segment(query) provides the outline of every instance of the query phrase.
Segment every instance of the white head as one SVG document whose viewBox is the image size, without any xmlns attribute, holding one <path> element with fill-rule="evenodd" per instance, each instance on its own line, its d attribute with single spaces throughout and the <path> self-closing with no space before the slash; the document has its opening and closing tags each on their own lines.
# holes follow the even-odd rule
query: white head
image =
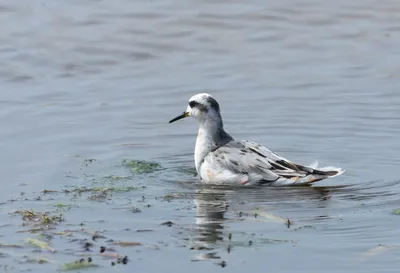
<svg viewBox="0 0 400 273">
<path fill-rule="evenodd" d="M 222 121 L 220 112 L 220 108 L 218 102 L 209 94 L 205 93 L 201 93 L 195 95 L 190 98 L 186 111 L 181 114 L 170 121 L 169 124 L 183 118 L 190 116 L 194 117 L 198 122 L 200 124 L 207 121 L 212 121 L 222 127 Z"/>
</svg>

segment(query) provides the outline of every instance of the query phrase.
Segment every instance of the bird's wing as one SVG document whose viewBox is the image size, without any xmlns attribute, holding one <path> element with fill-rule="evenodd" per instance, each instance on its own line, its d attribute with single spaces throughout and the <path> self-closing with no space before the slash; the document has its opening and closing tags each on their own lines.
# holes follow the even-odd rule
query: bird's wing
<svg viewBox="0 0 400 273">
<path fill-rule="evenodd" d="M 266 148 L 254 142 L 246 141 L 232 141 L 214 151 L 214 158 L 224 167 L 235 173 L 249 174 L 254 173 L 261 176 L 266 182 L 271 182 L 275 181 L 281 177 L 290 179 L 293 178 L 298 178 L 305 177 L 314 171 L 311 168 L 292 163 L 292 162 L 280 156 Z"/>
</svg>

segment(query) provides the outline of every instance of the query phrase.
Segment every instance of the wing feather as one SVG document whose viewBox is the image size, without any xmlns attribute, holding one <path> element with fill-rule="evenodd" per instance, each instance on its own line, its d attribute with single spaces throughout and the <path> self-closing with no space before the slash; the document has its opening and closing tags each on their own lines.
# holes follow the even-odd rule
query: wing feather
<svg viewBox="0 0 400 273">
<path fill-rule="evenodd" d="M 214 155 L 223 167 L 235 173 L 241 174 L 258 175 L 262 180 L 269 181 L 275 181 L 281 177 L 288 178 L 287 179 L 304 177 L 312 173 L 313 169 L 300 165 L 294 163 L 276 154 L 265 147 L 254 142 L 246 141 L 232 141 L 214 151 Z"/>
</svg>

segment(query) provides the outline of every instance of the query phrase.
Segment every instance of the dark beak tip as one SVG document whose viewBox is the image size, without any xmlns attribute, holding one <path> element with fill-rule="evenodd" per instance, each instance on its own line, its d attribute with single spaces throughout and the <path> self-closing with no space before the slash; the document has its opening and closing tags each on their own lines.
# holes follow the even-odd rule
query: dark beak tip
<svg viewBox="0 0 400 273">
<path fill-rule="evenodd" d="M 185 112 L 180 115 L 176 117 L 169 121 L 169 123 L 172 123 L 176 121 L 187 117 L 189 115 Z"/>
</svg>

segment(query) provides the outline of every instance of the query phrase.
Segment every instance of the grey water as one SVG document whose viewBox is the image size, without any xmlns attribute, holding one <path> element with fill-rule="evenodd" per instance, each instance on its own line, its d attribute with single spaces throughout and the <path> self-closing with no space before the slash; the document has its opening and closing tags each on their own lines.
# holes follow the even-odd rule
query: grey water
<svg viewBox="0 0 400 273">
<path fill-rule="evenodd" d="M 218 272 L 225 269 L 231 272 L 398 272 L 400 216 L 391 212 L 399 207 L 400 122 L 400 9 L 397 1 L 322 1 L 308 0 L 268 1 L 168 1 L 88 0 L 52 1 L 46 0 L 4 1 L 0 1 L 0 178 L 0 268 L 5 272 L 54 272 L 62 269 L 64 264 L 90 256 L 99 267 L 87 271 L 110 272 L 114 267 L 123 272 Z M 193 153 L 196 135 L 196 123 L 189 119 L 172 124 L 167 122 L 184 110 L 190 97 L 199 92 L 211 93 L 220 103 L 226 130 L 237 139 L 246 139 L 258 142 L 287 158 L 301 164 L 309 164 L 318 159 L 321 166 L 332 165 L 347 170 L 341 176 L 319 182 L 311 187 L 275 188 L 216 188 L 202 185 L 195 176 Z M 14 212 L 29 209 L 54 215 L 63 214 L 64 221 L 51 227 L 40 225 L 40 231 L 31 231 L 38 225 L 25 221 Z M 160 169 L 146 173 L 136 173 L 122 164 L 122 160 L 140 160 L 159 163 Z M 128 264 L 110 265 L 115 259 L 100 255 L 99 246 L 113 248 L 108 252 L 130 257 Z M 38 248 L 26 242 L 32 238 L 47 242 L 56 252 Z M 100 190 L 100 195 L 73 189 L 123 187 L 112 192 Z M 141 242 L 140 246 L 113 246 L 114 241 Z M 101 239 L 91 240 L 94 232 L 101 234 Z M 88 242 L 92 245 L 88 251 L 82 245 Z"/>
</svg>

